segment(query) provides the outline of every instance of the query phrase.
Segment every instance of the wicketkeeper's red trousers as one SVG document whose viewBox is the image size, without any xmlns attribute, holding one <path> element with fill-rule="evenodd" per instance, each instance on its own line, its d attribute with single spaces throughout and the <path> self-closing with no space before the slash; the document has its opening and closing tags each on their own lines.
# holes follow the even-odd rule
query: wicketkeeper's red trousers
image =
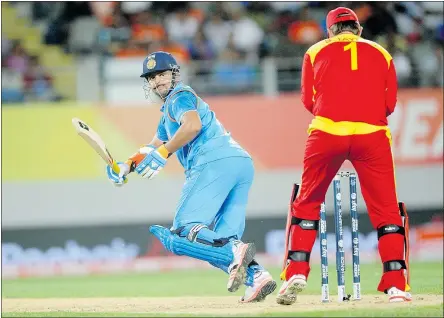
<svg viewBox="0 0 444 318">
<path fill-rule="evenodd" d="M 357 173 L 363 197 L 365 201 L 371 222 L 375 229 L 385 225 L 392 224 L 403 226 L 398 206 L 395 184 L 394 168 L 390 142 L 384 130 L 363 135 L 338 136 L 329 134 L 319 130 L 313 130 L 307 140 L 304 158 L 304 167 L 299 195 L 292 206 L 292 215 L 298 218 L 309 220 L 320 220 L 320 205 L 325 199 L 326 193 L 331 182 L 345 160 L 351 161 Z M 404 236 L 400 234 L 391 234 L 380 237 L 378 247 L 382 262 L 404 259 Z M 317 232 L 312 230 L 304 230 L 296 225 L 293 230 L 292 241 L 288 243 L 291 250 L 310 252 L 316 239 Z M 396 287 L 401 290 L 405 290 L 406 280 L 403 270 L 384 272 L 377 290 L 384 291 L 391 287 Z M 304 261 L 291 261 L 286 271 L 286 280 L 296 274 L 304 274 L 307 278 L 310 271 L 309 263 Z"/>
</svg>

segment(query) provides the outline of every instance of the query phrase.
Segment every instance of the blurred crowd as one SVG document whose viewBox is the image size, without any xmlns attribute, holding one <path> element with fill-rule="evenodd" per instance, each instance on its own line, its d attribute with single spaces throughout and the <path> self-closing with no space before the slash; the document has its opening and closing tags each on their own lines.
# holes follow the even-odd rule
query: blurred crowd
<svg viewBox="0 0 444 318">
<path fill-rule="evenodd" d="M 41 101 L 55 101 L 61 98 L 55 94 L 52 83 L 52 77 L 48 71 L 40 64 L 38 56 L 28 54 L 21 44 L 19 40 L 11 41 L 2 35 L 1 68 L 2 66 L 2 102 L 10 102 Z"/>
<path fill-rule="evenodd" d="M 228 72 L 237 72 L 247 82 L 259 61 L 266 57 L 301 57 L 309 46 L 326 37 L 325 17 L 329 10 L 340 5 L 350 7 L 355 10 L 364 29 L 363 37 L 381 43 L 392 55 L 397 68 L 399 84 L 403 87 L 442 87 L 444 27 L 443 22 L 443 7 L 441 2 L 254 2 L 250 1 L 234 2 L 145 2 L 30 2 L 29 16 L 32 21 L 42 29 L 45 44 L 61 45 L 66 52 L 76 54 L 98 54 L 122 58 L 144 56 L 149 52 L 160 50 L 171 52 L 181 63 L 199 61 L 201 65 L 215 65 L 222 80 Z M 16 71 L 23 75 L 23 88 L 39 98 L 55 98 L 50 94 L 51 78 L 39 65 L 38 58 L 26 55 L 18 42 L 10 42 L 2 37 L 2 68 Z"/>
<path fill-rule="evenodd" d="M 101 16 L 103 28 L 100 32 L 100 39 L 109 54 L 120 57 L 146 55 L 147 51 L 163 50 L 171 52 L 182 61 L 195 60 L 205 60 L 222 62 L 243 61 L 255 61 L 267 56 L 284 57 L 301 56 L 309 46 L 326 37 L 325 17 L 329 10 L 341 4 L 355 9 L 364 28 L 363 37 L 379 42 L 393 55 L 401 86 L 442 86 L 442 45 L 444 41 L 443 10 L 442 3 L 435 2 L 263 2 L 123 2 L 117 3 L 110 9 L 109 14 Z"/>
</svg>

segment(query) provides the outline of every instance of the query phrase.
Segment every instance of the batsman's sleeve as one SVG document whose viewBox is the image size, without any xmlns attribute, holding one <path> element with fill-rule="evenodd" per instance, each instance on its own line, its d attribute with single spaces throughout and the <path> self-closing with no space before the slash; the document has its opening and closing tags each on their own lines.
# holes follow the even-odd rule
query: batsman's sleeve
<svg viewBox="0 0 444 318">
<path fill-rule="evenodd" d="M 397 78 L 395 66 L 392 59 L 390 63 L 387 80 L 386 95 L 386 116 L 388 117 L 395 109 L 397 101 L 397 93 L 398 87 L 397 82 Z"/>
<path fill-rule="evenodd" d="M 307 110 L 313 113 L 313 108 L 314 100 L 313 102 L 314 92 L 314 75 L 313 66 L 309 54 L 305 54 L 302 67 L 301 88 L 301 100 Z"/>
<path fill-rule="evenodd" d="M 169 140 L 166 130 L 165 131 L 164 120 L 165 120 L 163 116 L 162 116 L 159 121 L 156 133 L 157 138 L 162 141 L 165 142 Z"/>
<path fill-rule="evenodd" d="M 192 93 L 187 91 L 188 92 L 183 92 L 179 93 L 175 99 L 171 102 L 169 109 L 169 113 L 170 117 L 174 119 L 178 123 L 180 123 L 183 116 L 186 112 L 191 111 L 197 111 L 197 100 L 196 96 Z"/>
</svg>

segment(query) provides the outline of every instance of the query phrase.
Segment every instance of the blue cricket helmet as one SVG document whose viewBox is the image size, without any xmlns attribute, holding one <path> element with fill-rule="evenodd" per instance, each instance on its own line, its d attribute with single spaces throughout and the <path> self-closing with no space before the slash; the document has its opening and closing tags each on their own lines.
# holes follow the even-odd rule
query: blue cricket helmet
<svg viewBox="0 0 444 318">
<path fill-rule="evenodd" d="M 145 58 L 143 62 L 143 71 L 140 77 L 143 78 L 151 74 L 169 70 L 179 70 L 180 68 L 175 59 L 170 53 L 165 52 L 161 51 L 157 51 L 152 53 Z"/>
</svg>

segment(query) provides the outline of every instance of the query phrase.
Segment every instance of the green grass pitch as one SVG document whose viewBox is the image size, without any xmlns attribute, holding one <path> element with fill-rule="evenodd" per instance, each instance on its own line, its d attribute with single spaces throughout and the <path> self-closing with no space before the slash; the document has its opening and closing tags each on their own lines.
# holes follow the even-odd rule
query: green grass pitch
<svg viewBox="0 0 444 318">
<path fill-rule="evenodd" d="M 101 275 L 78 277 L 28 278 L 2 281 L 3 317 L 121 317 L 206 316 L 297 316 L 366 317 L 379 316 L 409 317 L 416 316 L 443 317 L 443 262 L 411 262 L 411 283 L 413 296 L 420 295 L 419 299 L 403 306 L 387 304 L 387 296 L 376 291 L 381 272 L 381 264 L 361 264 L 361 285 L 363 297 L 362 304 L 365 298 L 373 297 L 373 303 L 362 306 L 357 301 L 342 305 L 336 303 L 336 273 L 333 265 L 330 265 L 329 279 L 332 304 L 325 305 L 320 302 L 320 270 L 318 265 L 313 266 L 304 295 L 311 295 L 311 303 L 291 306 L 280 306 L 275 303 L 276 291 L 268 297 L 265 303 L 253 304 L 237 304 L 237 298 L 243 294 L 243 288 L 233 294 L 226 291 L 227 275 L 219 270 L 172 271 L 157 273 Z M 347 267 L 346 273 L 347 291 L 351 294 L 351 268 Z M 122 304 L 109 307 L 103 302 L 109 298 L 120 299 L 115 301 Z M 280 286 L 279 276 L 280 268 L 273 268 L 269 270 Z M 43 304 L 35 309 L 28 309 L 27 304 L 31 301 Z M 9 309 L 8 302 L 22 301 L 20 305 L 13 310 Z M 83 307 L 78 299 L 90 302 L 89 307 Z M 57 307 L 58 303 L 63 304 L 73 301 L 70 307 Z M 435 298 L 434 302 L 426 301 L 428 296 Z M 186 310 L 188 300 L 191 308 Z M 125 303 L 135 301 L 133 305 Z M 178 302 L 176 311 L 174 304 Z M 116 308 L 108 311 L 107 308 Z"/>
</svg>

